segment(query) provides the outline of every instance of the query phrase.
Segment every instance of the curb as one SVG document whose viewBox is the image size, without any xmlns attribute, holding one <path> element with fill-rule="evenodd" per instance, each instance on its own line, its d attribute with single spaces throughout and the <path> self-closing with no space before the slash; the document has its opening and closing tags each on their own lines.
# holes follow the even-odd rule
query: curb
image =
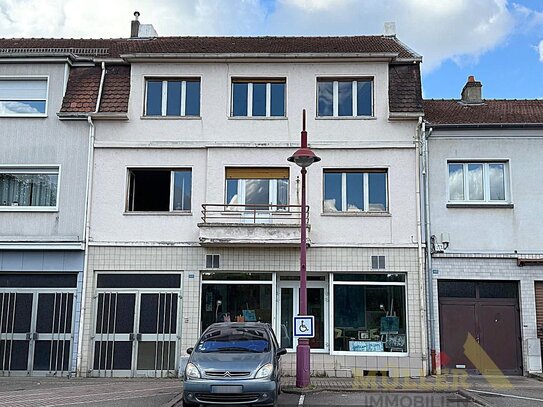
<svg viewBox="0 0 543 407">
<path fill-rule="evenodd" d="M 535 380 L 542 381 L 543 383 L 543 376 L 542 374 L 538 374 L 530 373 L 528 375 L 529 378 L 537 379 Z"/>
<path fill-rule="evenodd" d="M 457 393 L 471 401 L 484 407 L 495 407 L 495 404 L 490 403 L 481 397 L 473 393 L 463 389 L 459 389 Z"/>
<path fill-rule="evenodd" d="M 430 393 L 453 393 L 463 391 L 459 389 L 447 389 L 439 388 L 441 389 L 427 388 L 426 389 L 420 388 L 359 388 L 351 387 L 347 388 L 331 387 L 320 387 L 308 389 L 288 386 L 282 388 L 282 392 L 290 394 L 311 394 L 323 392 L 356 392 L 379 393 Z"/>
</svg>

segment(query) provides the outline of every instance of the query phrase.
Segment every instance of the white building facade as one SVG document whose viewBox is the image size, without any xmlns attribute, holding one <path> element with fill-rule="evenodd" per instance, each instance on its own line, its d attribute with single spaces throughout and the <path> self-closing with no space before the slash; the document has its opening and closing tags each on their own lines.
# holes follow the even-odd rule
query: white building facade
<svg viewBox="0 0 543 407">
<path fill-rule="evenodd" d="M 89 376 L 144 376 L 163 377 L 176 375 L 180 359 L 208 325 L 219 320 L 268 322 L 272 325 L 280 342 L 290 352 L 282 358 L 286 374 L 295 373 L 295 346 L 292 323 L 298 312 L 300 213 L 299 169 L 285 160 L 299 147 L 302 109 L 306 110 L 310 147 L 323 159 L 308 169 L 308 311 L 315 316 L 316 336 L 310 341 L 312 374 L 345 377 L 376 373 L 393 376 L 419 376 L 427 374 L 426 318 L 417 170 L 417 125 L 422 114 L 419 57 L 391 35 L 366 37 L 280 38 L 140 38 L 129 40 L 80 40 L 70 43 L 75 54 L 85 47 L 101 53 L 66 71 L 67 85 L 59 118 L 75 120 L 92 143 L 89 201 L 86 220 L 89 232 L 81 306 L 82 335 L 77 354 L 77 372 Z M 32 47 L 68 46 L 44 41 Z"/>
</svg>

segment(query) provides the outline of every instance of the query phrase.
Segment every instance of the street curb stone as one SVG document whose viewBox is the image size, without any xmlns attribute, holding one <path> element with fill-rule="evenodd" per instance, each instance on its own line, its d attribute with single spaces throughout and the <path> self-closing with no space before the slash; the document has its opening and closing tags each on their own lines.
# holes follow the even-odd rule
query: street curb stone
<svg viewBox="0 0 543 407">
<path fill-rule="evenodd" d="M 458 389 L 458 394 L 484 407 L 496 407 L 494 404 L 490 403 L 481 397 L 473 393 L 463 389 Z"/>
</svg>

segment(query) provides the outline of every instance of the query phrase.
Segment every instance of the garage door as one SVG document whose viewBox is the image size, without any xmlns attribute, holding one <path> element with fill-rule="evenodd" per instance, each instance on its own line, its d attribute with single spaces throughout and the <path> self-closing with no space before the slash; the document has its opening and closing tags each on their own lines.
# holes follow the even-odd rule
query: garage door
<svg viewBox="0 0 543 407">
<path fill-rule="evenodd" d="M 543 365 L 543 281 L 535 282 L 535 293 L 536 305 L 537 327 L 537 335 L 541 342 L 541 347 L 542 363 Z"/>
<path fill-rule="evenodd" d="M 518 375 L 522 374 L 522 360 L 520 327 L 518 303 L 518 283 L 493 281 L 489 282 L 465 281 L 439 281 L 438 286 L 439 296 L 440 338 L 441 350 L 444 355 L 442 359 L 442 368 L 459 369 L 464 369 L 471 373 L 480 374 L 497 374 Z"/>
</svg>

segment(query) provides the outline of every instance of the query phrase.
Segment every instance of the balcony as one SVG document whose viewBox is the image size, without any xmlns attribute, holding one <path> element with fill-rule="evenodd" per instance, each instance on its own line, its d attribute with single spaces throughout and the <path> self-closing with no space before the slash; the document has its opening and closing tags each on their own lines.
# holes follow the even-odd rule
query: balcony
<svg viewBox="0 0 543 407">
<path fill-rule="evenodd" d="M 202 204 L 202 222 L 198 224 L 200 232 L 199 237 L 201 245 L 212 246 L 226 246 L 246 245 L 258 246 L 263 245 L 300 246 L 301 205 L 256 205 Z M 307 225 L 309 225 L 309 208 L 307 207 L 306 215 Z M 309 226 L 307 228 L 309 233 Z"/>
</svg>

